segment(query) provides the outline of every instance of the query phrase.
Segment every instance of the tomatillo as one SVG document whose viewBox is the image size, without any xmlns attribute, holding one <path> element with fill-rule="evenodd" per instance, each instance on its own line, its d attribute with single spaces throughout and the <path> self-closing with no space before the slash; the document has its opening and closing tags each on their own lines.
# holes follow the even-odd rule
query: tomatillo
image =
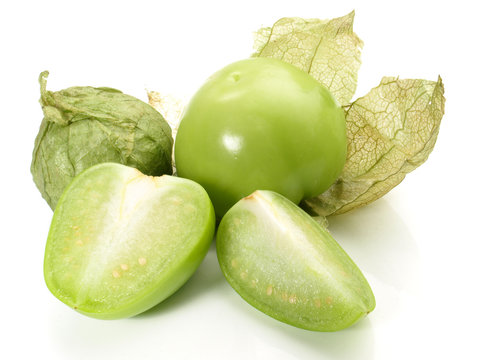
<svg viewBox="0 0 480 360">
<path fill-rule="evenodd" d="M 45 250 L 44 273 L 46 284 L 54 296 L 82 314 L 99 319 L 119 319 L 133 316 L 147 310 L 170 296 L 190 278 L 203 260 L 213 239 L 215 227 L 215 214 L 210 200 L 204 189 L 192 181 L 166 175 L 155 177 L 145 175 L 136 169 L 116 163 L 102 163 L 89 168 L 75 177 L 62 195 L 56 207 L 52 221 Z"/>
<path fill-rule="evenodd" d="M 255 191 L 254 193 L 236 203 L 221 220 L 216 237 L 217 255 L 221 269 L 227 280 L 240 296 L 257 309 L 274 318 L 294 326 L 315 331 L 336 331 L 346 328 L 365 316 L 375 308 L 375 298 L 367 281 L 357 266 L 333 238 L 330 233 L 306 213 L 283 196 L 270 191 Z"/>
<path fill-rule="evenodd" d="M 198 182 L 206 189 L 214 205 L 216 214 L 220 217 L 239 200 L 256 190 L 271 190 L 279 193 L 298 204 L 302 199 L 316 196 L 323 192 L 336 180 L 343 168 L 346 157 L 346 133 L 344 112 L 328 90 L 307 73 L 280 60 L 265 58 L 251 58 L 230 64 L 210 77 L 192 98 L 179 125 L 175 146 L 175 160 L 178 175 Z"/>
</svg>

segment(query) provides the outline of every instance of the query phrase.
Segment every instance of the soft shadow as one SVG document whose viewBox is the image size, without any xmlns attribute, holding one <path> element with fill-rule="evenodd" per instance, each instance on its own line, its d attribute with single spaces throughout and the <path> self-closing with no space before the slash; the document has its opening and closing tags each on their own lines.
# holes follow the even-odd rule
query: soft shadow
<svg viewBox="0 0 480 360">
<path fill-rule="evenodd" d="M 412 294 L 416 293 L 420 290 L 421 279 L 419 275 L 420 267 L 420 255 L 414 240 L 407 226 L 386 199 L 381 199 L 372 204 L 345 214 L 328 218 L 329 224 L 328 228 L 332 235 L 365 274 L 367 278 L 372 275 L 380 281 L 400 291 L 405 291 Z"/>
<path fill-rule="evenodd" d="M 374 332 L 369 318 L 367 317 L 360 320 L 352 326 L 346 329 L 335 332 L 319 332 L 306 330 L 294 327 L 276 320 L 264 314 L 251 306 L 238 296 L 232 294 L 229 299 L 236 311 L 241 311 L 245 317 L 251 317 L 255 325 L 261 328 L 254 331 L 255 335 L 260 338 L 261 343 L 268 344 L 271 349 L 276 349 L 281 350 L 280 353 L 292 355 L 286 359 L 346 359 L 350 360 L 371 359 L 374 357 Z"/>
<path fill-rule="evenodd" d="M 288 349 L 284 350 L 298 356 L 298 349 L 305 348 L 305 353 L 299 358 L 313 358 L 313 355 L 323 355 L 319 358 L 344 359 L 372 359 L 374 354 L 374 334 L 369 318 L 362 320 L 349 328 L 335 332 L 327 332 L 321 333 L 298 329 L 282 325 L 283 330 L 288 338 L 298 344 L 294 349 L 295 353 Z"/>
<path fill-rule="evenodd" d="M 191 301 L 203 293 L 211 292 L 216 287 L 224 282 L 225 280 L 219 266 L 216 255 L 215 241 L 213 241 L 205 258 L 200 266 L 191 278 L 176 292 L 162 302 L 148 310 L 132 318 L 132 320 L 155 316 L 162 312 L 169 312 L 174 310 L 175 308 L 180 307 Z"/>
</svg>

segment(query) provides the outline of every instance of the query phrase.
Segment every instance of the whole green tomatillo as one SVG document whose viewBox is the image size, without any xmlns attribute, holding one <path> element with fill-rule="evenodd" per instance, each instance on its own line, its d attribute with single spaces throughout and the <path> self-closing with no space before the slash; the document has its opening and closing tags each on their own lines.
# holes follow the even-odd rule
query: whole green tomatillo
<svg viewBox="0 0 480 360">
<path fill-rule="evenodd" d="M 280 193 L 297 204 L 303 199 L 318 195 L 327 189 L 338 177 L 344 165 L 346 157 L 346 135 L 344 111 L 325 87 L 305 72 L 280 60 L 264 58 L 252 58 L 230 64 L 210 77 L 192 98 L 179 125 L 175 147 L 175 160 L 178 175 L 198 182 L 206 189 L 214 205 L 217 216 L 221 217 L 236 202 L 256 190 L 270 190 Z"/>
</svg>

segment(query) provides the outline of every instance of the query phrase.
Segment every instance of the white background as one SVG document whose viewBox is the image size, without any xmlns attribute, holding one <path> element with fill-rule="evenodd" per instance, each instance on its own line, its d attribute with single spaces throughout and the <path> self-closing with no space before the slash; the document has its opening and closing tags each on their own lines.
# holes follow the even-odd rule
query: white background
<svg viewBox="0 0 480 360">
<path fill-rule="evenodd" d="M 1 121 L 0 230 L 1 337 L 0 359 L 48 358 L 53 359 L 321 359 L 480 359 L 479 340 L 479 205 L 478 146 L 480 137 L 479 114 L 479 14 L 474 1 L 259 1 L 84 1 L 79 2 L 56 1 L 10 1 L 0 4 Z M 42 272 L 44 248 L 52 212 L 35 188 L 29 170 L 34 139 L 42 118 L 37 77 L 42 70 L 50 70 L 49 89 L 56 90 L 76 85 L 109 86 L 146 100 L 145 88 L 185 96 L 191 94 L 209 74 L 229 63 L 249 56 L 252 51 L 252 32 L 285 16 L 332 18 L 345 14 L 356 9 L 355 31 L 365 42 L 356 97 L 378 84 L 383 75 L 436 80 L 440 73 L 445 83 L 447 104 L 437 144 L 429 159 L 384 198 L 360 210 L 330 219 L 332 234 L 364 272 L 376 295 L 377 308 L 365 319 L 349 329 L 335 333 L 317 333 L 294 328 L 267 317 L 243 301 L 227 284 L 219 269 L 213 247 L 195 275 L 179 292 L 149 312 L 128 320 L 104 321 L 87 318 L 69 309 L 50 294 L 45 285 Z"/>
</svg>

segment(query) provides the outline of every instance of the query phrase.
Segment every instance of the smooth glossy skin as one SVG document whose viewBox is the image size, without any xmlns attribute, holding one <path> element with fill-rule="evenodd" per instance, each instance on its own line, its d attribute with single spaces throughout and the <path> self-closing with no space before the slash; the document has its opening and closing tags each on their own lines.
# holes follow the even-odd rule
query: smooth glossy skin
<svg viewBox="0 0 480 360">
<path fill-rule="evenodd" d="M 109 163 L 94 166 L 75 177 L 60 199 L 55 210 L 47 242 L 44 263 L 44 275 L 47 286 L 58 299 L 83 314 L 99 319 L 117 319 L 133 316 L 146 310 L 168 297 L 186 282 L 200 264 L 206 254 L 213 237 L 215 222 L 213 207 L 204 189 L 193 181 L 165 175 L 160 177 L 145 176 L 136 169 L 118 164 Z"/>
<path fill-rule="evenodd" d="M 294 326 L 315 331 L 336 331 L 348 327 L 363 317 L 375 308 L 375 298 L 367 281 L 351 259 L 326 230 L 301 209 L 284 197 L 271 191 L 258 191 L 241 200 L 228 211 L 221 221 L 216 237 L 217 255 L 223 273 L 230 284 L 247 302 L 271 317 Z"/>
<path fill-rule="evenodd" d="M 231 64 L 213 75 L 198 91 L 189 104 L 179 126 L 175 146 L 175 158 L 178 175 L 198 182 L 207 190 L 214 205 L 217 216 L 221 216 L 237 201 L 258 189 L 272 190 L 280 193 L 297 203 L 304 198 L 313 197 L 323 192 L 336 180 L 344 165 L 346 154 L 346 137 L 344 112 L 326 88 L 306 73 L 291 65 L 275 59 L 253 58 Z"/>
</svg>

